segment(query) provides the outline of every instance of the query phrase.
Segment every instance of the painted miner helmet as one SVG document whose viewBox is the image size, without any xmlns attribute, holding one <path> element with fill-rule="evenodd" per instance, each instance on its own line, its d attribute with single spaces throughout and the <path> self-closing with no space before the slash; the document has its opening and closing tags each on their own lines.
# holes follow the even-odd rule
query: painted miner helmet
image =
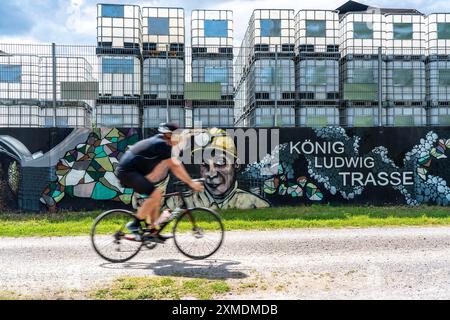
<svg viewBox="0 0 450 320">
<path fill-rule="evenodd" d="M 192 151 L 195 152 L 199 150 L 208 151 L 212 154 L 216 151 L 222 152 L 236 159 L 237 159 L 237 151 L 236 146 L 232 137 L 226 134 L 225 130 L 220 129 L 216 128 L 212 128 L 195 135 L 194 140 L 197 147 Z"/>
</svg>

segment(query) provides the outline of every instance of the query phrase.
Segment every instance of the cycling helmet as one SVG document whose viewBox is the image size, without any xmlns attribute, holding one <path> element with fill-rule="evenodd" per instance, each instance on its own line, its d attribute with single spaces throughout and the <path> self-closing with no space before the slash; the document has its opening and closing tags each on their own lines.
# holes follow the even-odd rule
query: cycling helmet
<svg viewBox="0 0 450 320">
<path fill-rule="evenodd" d="M 172 133 L 178 129 L 180 129 L 179 128 L 178 124 L 174 123 L 161 123 L 158 128 L 158 132 L 161 133 L 165 134 L 166 133 Z"/>
</svg>

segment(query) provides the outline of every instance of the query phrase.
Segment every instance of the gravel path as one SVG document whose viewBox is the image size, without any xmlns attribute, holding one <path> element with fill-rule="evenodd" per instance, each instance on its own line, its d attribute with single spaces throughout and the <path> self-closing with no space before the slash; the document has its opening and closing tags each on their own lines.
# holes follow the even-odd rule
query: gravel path
<svg viewBox="0 0 450 320">
<path fill-rule="evenodd" d="M 450 299 L 450 227 L 414 227 L 410 228 L 330 229 L 317 229 L 247 232 L 228 232 L 223 246 L 213 259 L 202 261 L 192 261 L 179 254 L 171 241 L 151 251 L 145 250 L 127 264 L 113 264 L 105 262 L 93 252 L 88 237 L 38 238 L 0 238 L 0 290 L 26 295 L 50 297 L 77 297 L 77 292 L 103 285 L 121 275 L 141 276 L 146 275 L 168 276 L 173 275 L 189 278 L 227 279 L 230 283 L 246 284 L 252 290 L 241 290 L 223 298 L 314 299 Z"/>
</svg>

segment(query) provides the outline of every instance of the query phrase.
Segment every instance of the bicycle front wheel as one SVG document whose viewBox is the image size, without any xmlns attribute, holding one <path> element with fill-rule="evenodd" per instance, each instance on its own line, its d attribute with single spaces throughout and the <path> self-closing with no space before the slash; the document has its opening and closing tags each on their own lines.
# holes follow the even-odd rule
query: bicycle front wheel
<svg viewBox="0 0 450 320">
<path fill-rule="evenodd" d="M 215 211 L 205 208 L 196 208 L 187 210 L 176 221 L 173 230 L 174 241 L 177 248 L 181 253 L 190 258 L 195 259 L 204 259 L 209 257 L 212 255 L 219 249 L 223 242 L 224 236 L 224 227 L 220 217 Z"/>
<path fill-rule="evenodd" d="M 118 263 L 127 261 L 134 257 L 140 250 L 142 246 L 142 242 L 131 240 L 132 236 L 126 226 L 126 224 L 134 219 L 134 216 L 132 212 L 125 210 L 112 210 L 103 213 L 95 219 L 91 232 L 91 241 L 94 249 L 100 256 L 106 260 L 114 263 Z"/>
</svg>

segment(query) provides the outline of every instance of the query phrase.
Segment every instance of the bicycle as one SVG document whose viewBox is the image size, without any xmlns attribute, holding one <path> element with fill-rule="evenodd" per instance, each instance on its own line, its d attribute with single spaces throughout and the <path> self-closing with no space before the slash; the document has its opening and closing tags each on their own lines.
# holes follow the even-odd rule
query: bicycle
<svg viewBox="0 0 450 320">
<path fill-rule="evenodd" d="M 118 263 L 125 262 L 136 256 L 144 246 L 149 249 L 154 249 L 158 243 L 163 243 L 167 240 L 173 238 L 176 248 L 186 257 L 197 260 L 205 259 L 217 252 L 223 243 L 224 235 L 224 226 L 218 213 L 211 209 L 202 207 L 187 208 L 185 198 L 193 193 L 192 189 L 164 194 L 164 198 L 178 196 L 181 200 L 181 205 L 172 211 L 168 220 L 161 225 L 156 235 L 150 233 L 149 229 L 141 227 L 139 231 L 142 240 L 130 239 L 132 234 L 126 227 L 127 223 L 136 217 L 132 211 L 120 209 L 109 210 L 99 215 L 95 220 L 91 230 L 91 242 L 96 253 L 109 262 Z M 173 221 L 172 235 L 160 237 L 162 232 L 169 226 Z M 213 239 L 212 243 L 201 246 L 203 241 Z M 182 182 L 173 183 L 179 186 L 187 186 Z M 204 179 L 196 179 L 195 181 L 204 183 Z M 198 254 L 188 250 L 198 250 Z M 110 244 L 113 250 L 108 250 Z"/>
</svg>

